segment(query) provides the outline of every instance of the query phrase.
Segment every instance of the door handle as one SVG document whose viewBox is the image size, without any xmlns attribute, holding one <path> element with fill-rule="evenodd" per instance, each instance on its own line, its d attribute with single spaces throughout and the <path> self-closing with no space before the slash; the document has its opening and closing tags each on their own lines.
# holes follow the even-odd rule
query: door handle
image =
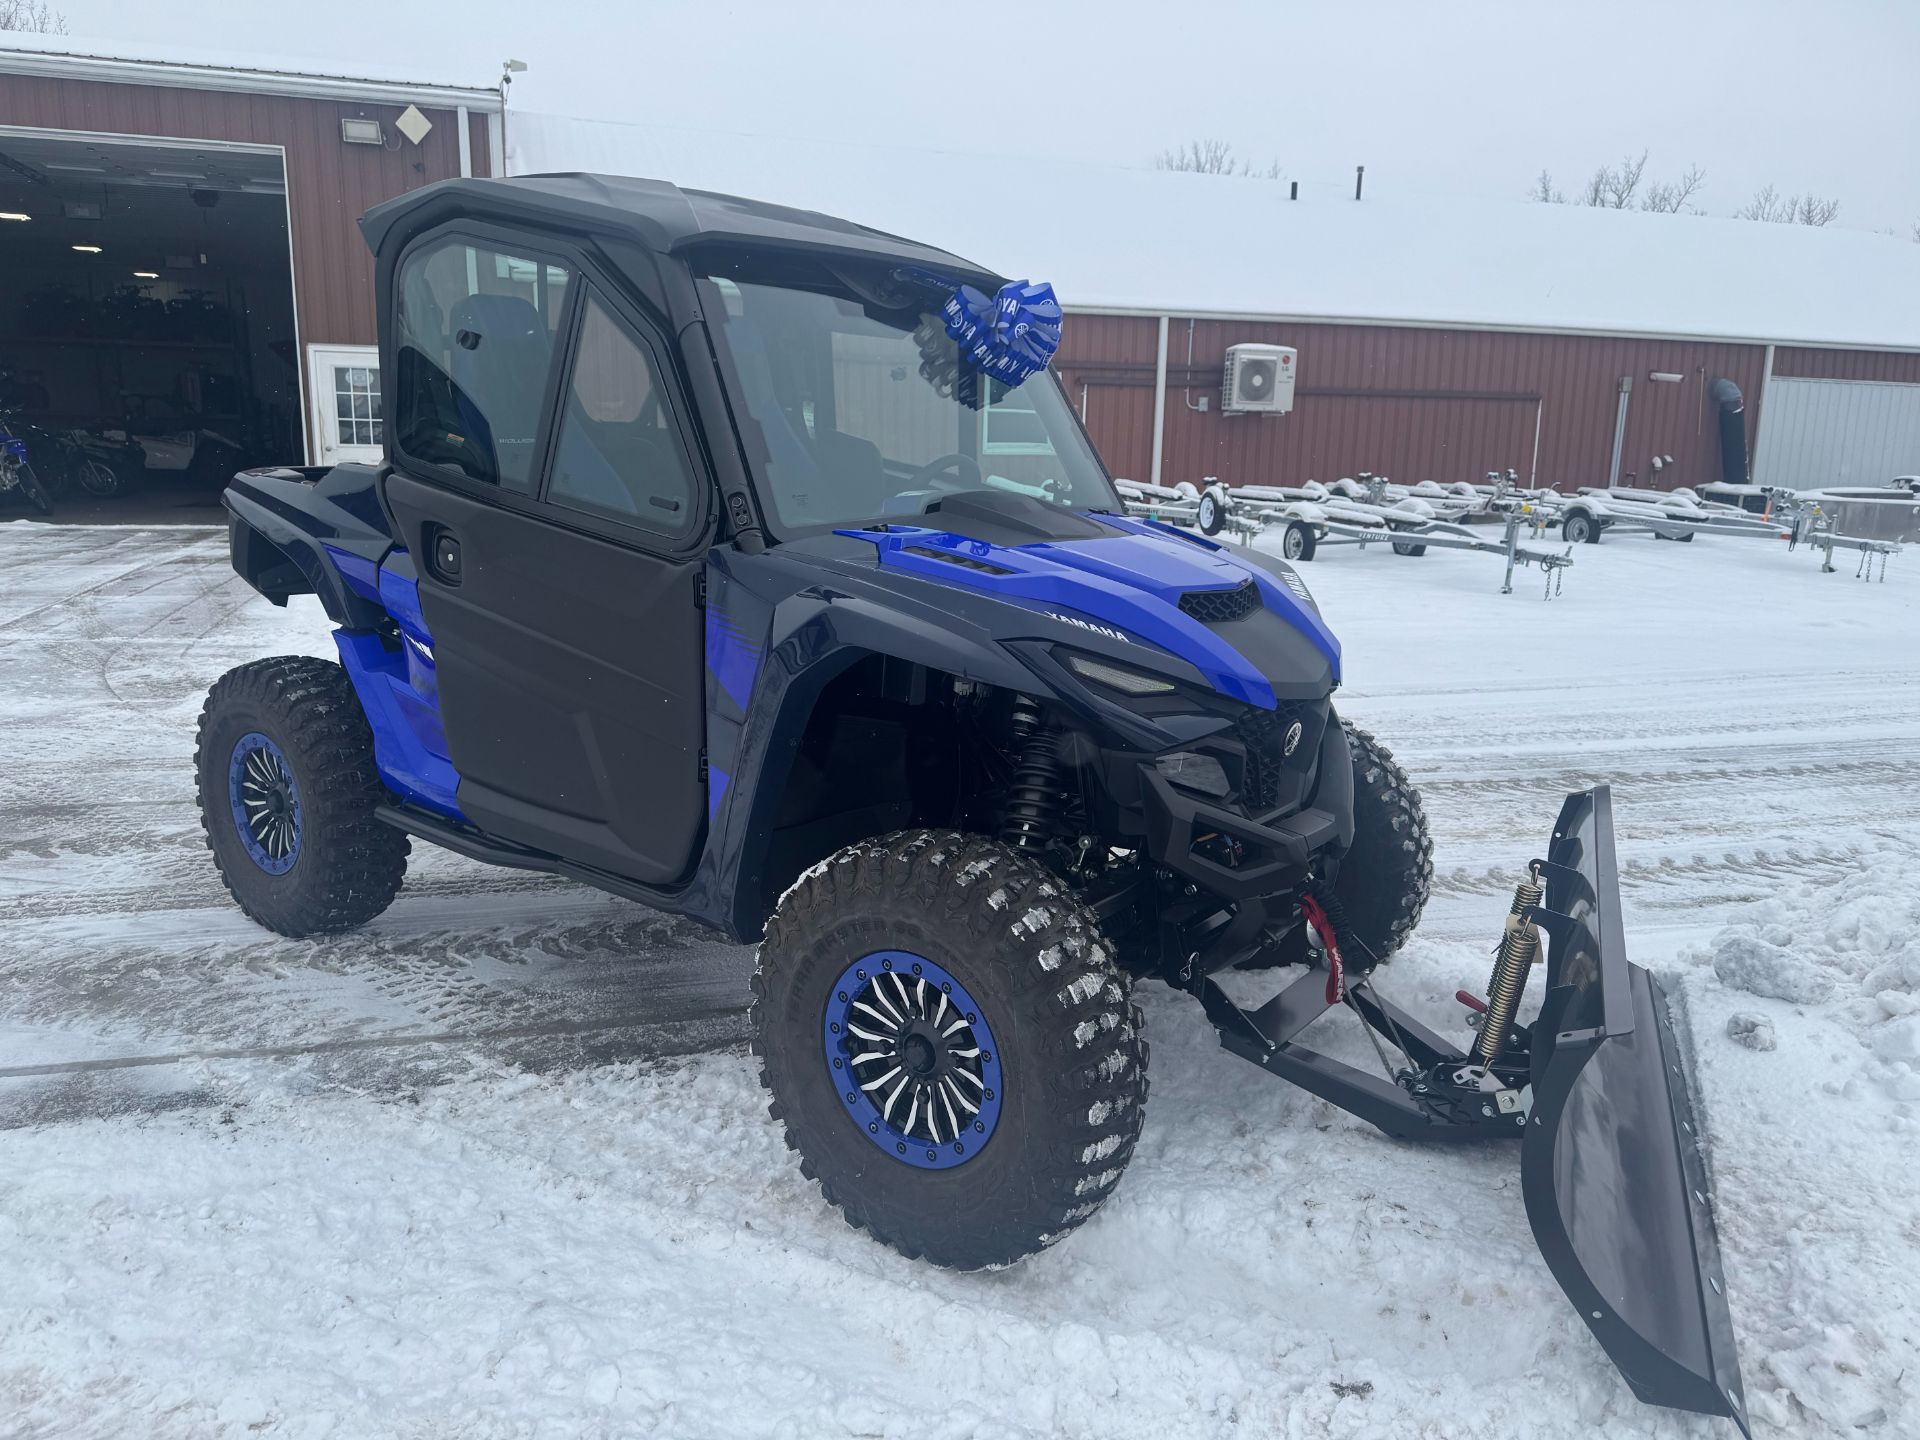
<svg viewBox="0 0 1920 1440">
<path fill-rule="evenodd" d="M 454 535 L 439 527 L 431 527 L 427 536 L 427 568 L 435 578 L 448 585 L 459 585 L 462 575 L 462 556 L 460 543 Z"/>
</svg>

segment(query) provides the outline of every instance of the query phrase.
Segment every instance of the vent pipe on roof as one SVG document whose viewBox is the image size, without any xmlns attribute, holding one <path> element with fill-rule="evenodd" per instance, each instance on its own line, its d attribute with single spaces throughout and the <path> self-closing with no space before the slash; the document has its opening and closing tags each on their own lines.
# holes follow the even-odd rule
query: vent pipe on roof
<svg viewBox="0 0 1920 1440">
<path fill-rule="evenodd" d="M 1291 182 L 1289 199 L 1295 201 L 1298 199 L 1298 180 Z"/>
<path fill-rule="evenodd" d="M 1364 165 L 1356 166 L 1356 182 L 1354 198 L 1358 202 L 1362 197 L 1364 174 Z"/>
</svg>

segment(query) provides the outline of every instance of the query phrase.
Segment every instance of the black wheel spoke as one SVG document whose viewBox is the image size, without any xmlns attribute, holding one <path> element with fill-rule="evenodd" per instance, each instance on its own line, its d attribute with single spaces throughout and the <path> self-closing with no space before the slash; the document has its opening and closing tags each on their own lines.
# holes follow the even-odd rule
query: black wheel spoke
<svg viewBox="0 0 1920 1440">
<path fill-rule="evenodd" d="M 955 1007 L 944 990 L 922 976 L 906 977 L 895 971 L 881 971 L 849 997 L 842 1053 L 860 1091 L 869 1095 L 882 1120 L 907 1140 L 941 1146 L 961 1140 L 979 1107 L 976 1098 L 985 1089 L 980 1073 L 986 1053 L 968 1017 Z"/>
<path fill-rule="evenodd" d="M 230 772 L 235 815 L 256 862 L 278 874 L 292 860 L 299 848 L 300 812 L 297 790 L 285 758 L 267 741 L 252 736 L 256 742 L 236 756 Z"/>
</svg>

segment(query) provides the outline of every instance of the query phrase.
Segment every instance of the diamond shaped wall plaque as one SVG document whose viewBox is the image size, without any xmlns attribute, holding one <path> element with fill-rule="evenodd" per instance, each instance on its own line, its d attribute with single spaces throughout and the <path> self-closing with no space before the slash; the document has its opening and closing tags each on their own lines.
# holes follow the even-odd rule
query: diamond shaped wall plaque
<svg viewBox="0 0 1920 1440">
<path fill-rule="evenodd" d="M 415 106 L 410 104 L 395 122 L 396 127 L 411 143 L 418 146 L 433 127 L 432 122 Z"/>
</svg>

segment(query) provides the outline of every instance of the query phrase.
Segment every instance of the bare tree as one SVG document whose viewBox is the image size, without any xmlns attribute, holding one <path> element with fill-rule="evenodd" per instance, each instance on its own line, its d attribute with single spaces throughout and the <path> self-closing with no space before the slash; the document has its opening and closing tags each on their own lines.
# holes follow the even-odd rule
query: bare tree
<svg viewBox="0 0 1920 1440">
<path fill-rule="evenodd" d="M 0 31 L 64 34 L 68 31 L 67 19 L 63 13 L 52 10 L 46 0 L 0 0 Z"/>
<path fill-rule="evenodd" d="M 1639 157 L 1625 156 L 1618 166 L 1602 165 L 1593 172 L 1581 193 L 1578 203 L 1589 207 L 1623 209 L 1630 208 L 1640 188 L 1649 153 L 1644 149 Z"/>
<path fill-rule="evenodd" d="M 1706 174 L 1698 165 L 1691 165 L 1678 180 L 1657 182 L 1650 185 L 1641 201 L 1641 210 L 1658 213 L 1700 213 L 1698 207 L 1691 203 L 1692 199 L 1704 186 Z"/>
<path fill-rule="evenodd" d="M 1798 197 L 1794 214 L 1794 223 L 1816 227 L 1824 227 L 1836 218 L 1840 208 L 1840 201 L 1836 198 L 1819 198 L 1810 194 Z"/>
<path fill-rule="evenodd" d="M 1235 164 L 1231 143 L 1215 139 L 1190 141 L 1186 146 L 1168 149 L 1155 159 L 1155 167 L 1162 170 L 1208 174 L 1234 174 Z"/>
<path fill-rule="evenodd" d="M 1253 176 L 1277 180 L 1281 175 L 1281 168 L 1276 160 L 1263 169 L 1256 169 L 1251 162 L 1234 155 L 1230 142 L 1216 139 L 1190 141 L 1184 146 L 1168 149 L 1155 158 L 1155 169 L 1166 171 L 1221 175 Z"/>
<path fill-rule="evenodd" d="M 1775 223 L 1789 221 L 1792 216 L 1793 203 L 1782 199 L 1773 184 L 1767 184 L 1759 190 L 1748 204 L 1734 212 L 1734 218 Z"/>
<path fill-rule="evenodd" d="M 1616 164 L 1603 164 L 1596 168 L 1573 197 L 1574 204 L 1596 208 L 1628 209 L 1635 208 L 1658 213 L 1702 213 L 1694 200 L 1704 187 L 1707 173 L 1695 163 L 1676 179 L 1650 182 L 1645 174 L 1650 153 L 1644 148 L 1639 156 L 1626 155 Z M 1568 203 L 1568 196 L 1555 186 L 1551 172 L 1543 168 L 1533 183 L 1529 198 L 1544 203 Z"/>
<path fill-rule="evenodd" d="M 1910 238 L 1915 244 L 1920 244 L 1920 222 L 1917 222 L 1910 227 Z"/>
<path fill-rule="evenodd" d="M 1836 219 L 1840 206 L 1839 200 L 1818 197 L 1811 194 L 1782 196 L 1771 183 L 1762 187 L 1747 205 L 1734 212 L 1734 218 L 1773 223 L 1794 223 L 1822 228 Z"/>
</svg>

